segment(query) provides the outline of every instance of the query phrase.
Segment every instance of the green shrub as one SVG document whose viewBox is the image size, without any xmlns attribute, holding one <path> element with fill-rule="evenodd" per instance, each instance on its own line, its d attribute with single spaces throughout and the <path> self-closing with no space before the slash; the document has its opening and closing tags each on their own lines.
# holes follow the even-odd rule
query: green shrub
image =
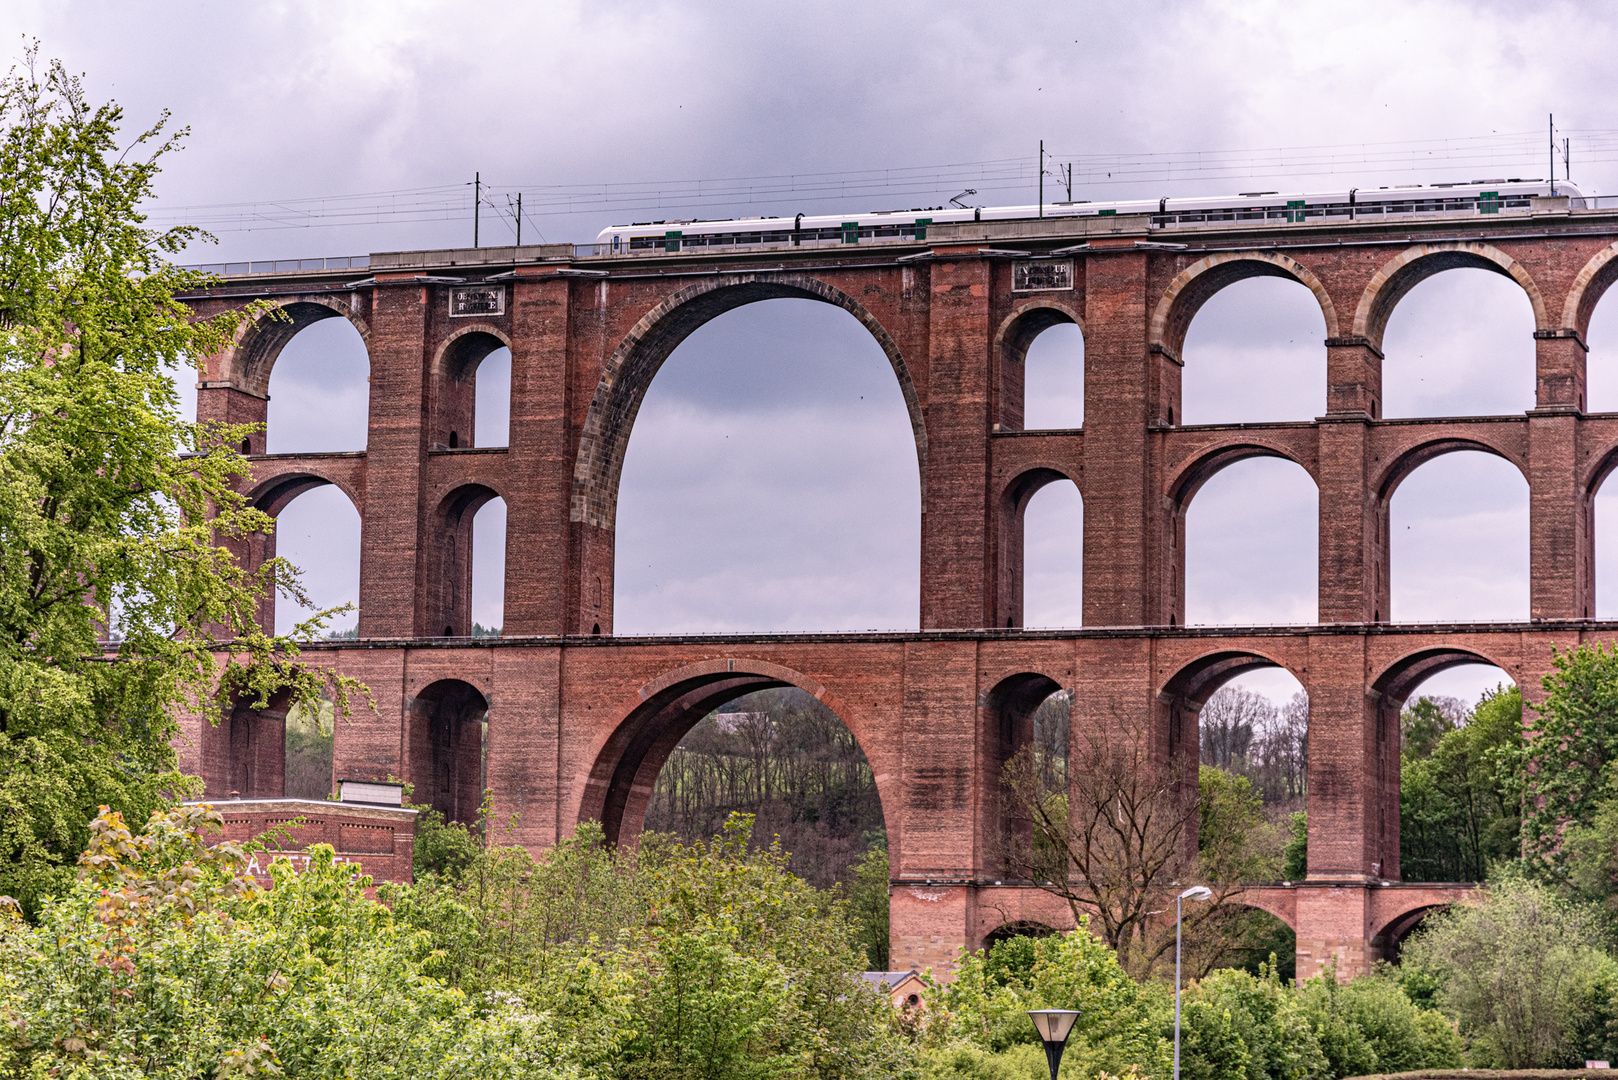
<svg viewBox="0 0 1618 1080">
<path fill-rule="evenodd" d="M 1237 969 L 1217 970 L 1193 986 L 1190 997 L 1230 1016 L 1232 1032 L 1239 1038 L 1247 1054 L 1246 1080 L 1324 1080 L 1332 1074 L 1329 1064 L 1294 988 L 1282 983 L 1273 968 L 1267 967 L 1259 977 Z M 1185 1046 L 1182 1038 L 1182 1073 L 1185 1069 Z M 1218 1069 L 1214 1063 L 1199 1068 Z"/>
<path fill-rule="evenodd" d="M 47 904 L 37 927 L 14 920 L 0 932 L 0 985 L 10 1032 L 0 1068 L 6 1075 L 52 1075 L 123 1080 L 260 1074 L 318 1078 L 579 1077 L 578 1062 L 612 1055 L 611 1044 L 591 1046 L 515 997 L 479 1003 L 423 974 L 428 942 L 363 895 L 368 882 L 322 845 L 310 849 L 308 868 L 299 874 L 282 858 L 271 865 L 275 888 L 264 892 L 243 875 L 244 853 L 230 843 L 207 848 L 203 829 L 220 825 L 218 813 L 184 806 L 154 817 L 140 836 L 131 835 L 118 814 L 105 812 L 95 821 L 80 880 L 62 898 Z"/>
</svg>

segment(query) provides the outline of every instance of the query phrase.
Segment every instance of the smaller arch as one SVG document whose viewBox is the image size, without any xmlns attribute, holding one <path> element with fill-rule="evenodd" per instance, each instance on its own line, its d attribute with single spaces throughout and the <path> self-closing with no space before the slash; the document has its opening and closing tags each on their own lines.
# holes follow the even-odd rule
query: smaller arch
<svg viewBox="0 0 1618 1080">
<path fill-rule="evenodd" d="M 298 496 L 319 487 L 330 485 L 343 492 L 358 513 L 361 506 L 359 495 L 345 479 L 323 475 L 311 470 L 301 469 L 297 471 L 267 477 L 249 489 L 244 496 L 250 505 L 274 517 Z"/>
<path fill-rule="evenodd" d="M 482 803 L 484 784 L 484 729 L 490 704 L 481 691 L 469 683 L 456 679 L 442 679 L 425 687 L 406 703 L 408 768 L 417 803 L 430 806 L 451 821 L 474 823 Z"/>
<path fill-rule="evenodd" d="M 1547 305 L 1540 289 L 1525 267 L 1493 245 L 1472 241 L 1418 244 L 1387 261 L 1371 278 L 1362 295 L 1354 317 L 1353 334 L 1380 351 L 1388 321 L 1398 302 L 1423 280 L 1445 270 L 1467 267 L 1488 270 L 1511 278 L 1523 288 L 1532 306 L 1536 330 L 1551 330 Z"/>
<path fill-rule="evenodd" d="M 1261 886 L 1245 889 L 1235 898 L 1235 902 L 1241 906 L 1264 912 L 1280 921 L 1296 934 L 1297 925 L 1296 896 L 1293 890 L 1287 886 L 1265 888 Z"/>
<path fill-rule="evenodd" d="M 1068 323 L 1078 325 L 1081 334 L 1085 333 L 1085 325 L 1078 311 L 1069 304 L 1049 299 L 1032 299 L 1019 304 L 1001 322 L 994 335 L 992 351 L 1003 359 L 1022 359 L 1033 340 L 1043 331 L 1053 326 Z"/>
<path fill-rule="evenodd" d="M 1526 483 L 1528 479 L 1527 464 L 1502 448 L 1473 437 L 1436 437 L 1404 449 L 1385 465 L 1374 486 L 1382 503 L 1387 503 L 1404 480 L 1419 467 L 1437 458 L 1451 453 L 1467 451 L 1480 451 L 1500 458 L 1510 463 L 1521 472 Z"/>
<path fill-rule="evenodd" d="M 432 370 L 435 375 L 462 382 L 475 372 L 477 365 L 491 353 L 502 347 L 512 348 L 511 338 L 498 327 L 481 322 L 460 327 L 444 339 L 433 357 Z"/>
<path fill-rule="evenodd" d="M 1338 318 L 1333 301 L 1325 286 L 1311 270 L 1288 256 L 1269 252 L 1225 252 L 1207 256 L 1189 265 L 1173 278 L 1155 308 L 1149 325 L 1148 344 L 1178 360 L 1182 355 L 1186 335 L 1197 312 L 1212 296 L 1228 286 L 1251 277 L 1267 276 L 1289 278 L 1309 288 L 1320 305 L 1329 337 L 1338 337 Z"/>
<path fill-rule="evenodd" d="M 1372 689 L 1386 710 L 1392 713 L 1396 724 L 1399 711 L 1415 688 L 1432 676 L 1451 668 L 1472 664 L 1482 664 L 1497 667 L 1509 673 L 1511 669 L 1504 663 L 1472 647 L 1446 644 L 1412 650 L 1385 665 L 1372 684 Z"/>
<path fill-rule="evenodd" d="M 1041 334 L 1055 326 L 1070 325 L 1077 327 L 1082 343 L 1085 333 L 1083 320 L 1075 308 L 1065 303 L 1047 298 L 1025 300 L 1002 320 L 994 335 L 991 354 L 997 359 L 998 397 L 997 420 L 1003 430 L 1023 430 L 1028 428 L 1028 354 L 1033 343 Z M 1040 424 L 1043 429 L 1069 429 L 1083 426 L 1082 415 L 1078 423 Z"/>
<path fill-rule="evenodd" d="M 1003 923 L 984 936 L 982 948 L 985 952 L 992 950 L 995 946 L 1012 939 L 1020 937 L 1026 937 L 1039 939 L 1057 936 L 1061 931 L 1044 923 L 1032 920 L 1016 920 Z"/>
<path fill-rule="evenodd" d="M 301 331 L 317 322 L 338 317 L 347 319 L 359 333 L 369 352 L 370 325 L 357 312 L 358 294 L 353 294 L 353 299 L 346 302 L 330 296 L 303 296 L 269 301 L 273 309 L 244 324 L 237 330 L 235 342 L 225 358 L 220 377 L 235 388 L 267 400 L 270 377 L 276 360 L 286 345 Z"/>
<path fill-rule="evenodd" d="M 454 488 L 440 499 L 433 517 L 433 539 L 429 551 L 428 600 L 429 606 L 426 624 L 431 634 L 442 630 L 445 637 L 466 636 L 472 633 L 473 524 L 479 509 L 500 496 L 494 489 L 480 483 L 468 483 Z"/>
<path fill-rule="evenodd" d="M 1286 664 L 1270 656 L 1252 650 L 1221 649 L 1208 652 L 1182 665 L 1164 684 L 1158 695 L 1158 701 L 1166 703 L 1184 703 L 1198 712 L 1213 693 L 1236 676 L 1248 671 L 1272 667 L 1282 668 L 1296 676 Z"/>
<path fill-rule="evenodd" d="M 1217 447 L 1202 453 L 1185 464 L 1172 476 L 1165 492 L 1182 514 L 1198 490 L 1221 471 L 1244 460 L 1260 457 L 1277 458 L 1291 462 L 1302 468 L 1318 486 L 1318 478 L 1310 464 L 1283 447 L 1257 441 L 1246 441 Z"/>
<path fill-rule="evenodd" d="M 1561 318 L 1561 329 L 1575 331 L 1581 340 L 1587 340 L 1589 324 L 1597 304 L 1608 289 L 1618 277 L 1618 242 L 1614 242 L 1589 259 L 1576 276 L 1564 301 Z"/>
</svg>

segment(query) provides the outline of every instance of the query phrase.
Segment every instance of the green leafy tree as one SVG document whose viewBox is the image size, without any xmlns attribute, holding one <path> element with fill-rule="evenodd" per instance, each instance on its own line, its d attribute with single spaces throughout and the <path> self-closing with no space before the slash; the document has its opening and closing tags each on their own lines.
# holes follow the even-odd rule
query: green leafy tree
<svg viewBox="0 0 1618 1080">
<path fill-rule="evenodd" d="M 1513 770 L 1522 757 L 1522 699 L 1518 688 L 1501 686 L 1484 694 L 1464 722 L 1421 744 L 1429 749 L 1419 757 L 1407 746 L 1401 765 L 1401 872 L 1404 879 L 1420 881 L 1484 881 L 1492 865 L 1513 860 L 1521 853 L 1519 797 L 1516 793 Z"/>
<path fill-rule="evenodd" d="M 1092 1076 L 1100 1069 L 1118 1076 L 1134 1067 L 1151 1075 L 1165 1075 L 1170 1065 L 1170 1044 L 1162 1035 L 1170 999 L 1158 988 L 1142 986 L 1128 976 L 1112 950 L 1090 932 L 1087 919 L 1082 918 L 1077 930 L 1044 938 L 1012 938 L 990 951 L 963 955 L 950 984 L 932 983 L 928 997 L 926 1041 L 934 1058 L 976 1060 L 972 1054 L 960 1054 L 963 1043 L 979 1054 L 1009 1054 L 1012 1061 L 1035 1061 L 1043 1068 L 1044 1057 L 1026 1010 L 1043 1008 L 1068 1008 L 1081 1013 L 1069 1039 L 1063 1066 L 1063 1075 Z"/>
<path fill-rule="evenodd" d="M 1545 701 L 1534 707 L 1533 732 L 1510 757 L 1511 799 L 1522 808 L 1523 856 L 1540 871 L 1565 879 L 1569 856 L 1561 841 L 1569 826 L 1591 826 L 1600 804 L 1618 794 L 1609 764 L 1618 759 L 1618 648 L 1599 645 L 1581 647 L 1555 655 L 1552 671 L 1544 677 Z"/>
<path fill-rule="evenodd" d="M 166 119 L 120 143 L 121 109 L 89 102 L 79 81 L 32 52 L 0 82 L 0 494 L 0 888 L 35 914 L 43 898 L 66 888 L 98 805 L 107 804 L 138 820 L 188 785 L 174 769 L 175 714 L 188 709 L 216 715 L 219 690 L 257 702 L 288 686 L 297 700 L 314 700 L 323 680 L 298 666 L 295 645 L 260 633 L 255 617 L 262 595 L 276 584 L 299 597 L 294 570 L 278 559 L 249 575 L 221 545 L 272 525 L 233 490 L 247 465 L 232 449 L 248 431 L 224 426 L 203 429 L 179 419 L 177 395 L 164 367 L 183 368 L 226 346 L 246 312 L 197 321 L 175 296 L 207 284 L 203 276 L 176 268 L 168 259 L 200 235 L 193 228 L 151 229 L 142 214 L 162 159 L 177 148 L 185 132 L 166 132 Z M 346 709 L 352 682 L 335 686 L 338 707 Z"/>
<path fill-rule="evenodd" d="M 1479 902 L 1429 916 L 1422 929 L 1404 949 L 1404 965 L 1434 974 L 1440 983 L 1439 1002 L 1460 1024 L 1462 1033 L 1469 1038 L 1473 1064 L 1505 1068 L 1566 1067 L 1603 1054 L 1615 1014 L 1614 991 L 1618 986 L 1614 960 L 1603 951 L 1604 929 L 1593 910 L 1567 901 L 1541 883 L 1520 879 L 1497 882 Z"/>
<path fill-rule="evenodd" d="M 1336 1077 L 1462 1067 L 1464 1044 L 1452 1023 L 1436 1011 L 1420 1009 L 1406 996 L 1397 980 L 1386 977 L 1362 977 L 1340 985 L 1332 968 L 1305 983 L 1299 997 Z"/>
<path fill-rule="evenodd" d="M 260 890 L 244 872 L 247 852 L 229 842 L 208 846 L 220 815 L 197 807 L 182 807 L 155 816 L 138 836 L 111 810 L 96 818 L 80 878 L 61 898 L 46 903 L 38 927 L 14 918 L 0 930 L 0 996 L 8 1022 L 8 1038 L 0 1048 L 0 1074 L 129 1080 L 282 1075 L 303 1078 L 376 1077 L 421 1080 L 467 1076 L 583 1080 L 585 1062 L 611 1059 L 623 1032 L 613 1024 L 580 1029 L 532 1008 L 514 995 L 476 1002 L 425 973 L 431 955 L 424 937 L 363 894 L 370 881 L 336 860 L 329 846 L 312 847 L 308 868 L 296 873 L 285 859 L 272 863 L 273 890 Z M 624 1015 L 621 993 L 598 1006 Z"/>
<path fill-rule="evenodd" d="M 1332 1071 L 1309 1019 L 1293 987 L 1283 983 L 1274 968 L 1266 966 L 1258 976 L 1236 969 L 1216 970 L 1193 986 L 1189 998 L 1230 1016 L 1232 1029 L 1247 1053 L 1246 1080 L 1327 1080 Z"/>
<path fill-rule="evenodd" d="M 890 866 L 886 843 L 872 846 L 852 869 L 852 881 L 846 890 L 850 905 L 850 914 L 859 922 L 858 941 L 865 954 L 869 970 L 886 970 L 889 962 L 889 896 Z"/>
</svg>

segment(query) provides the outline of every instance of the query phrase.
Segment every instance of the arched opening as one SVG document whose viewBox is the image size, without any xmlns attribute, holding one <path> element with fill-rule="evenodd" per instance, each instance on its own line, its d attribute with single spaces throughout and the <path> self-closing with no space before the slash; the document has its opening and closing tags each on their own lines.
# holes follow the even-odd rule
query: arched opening
<svg viewBox="0 0 1618 1080">
<path fill-rule="evenodd" d="M 268 374 L 268 396 L 264 452 L 275 454 L 365 450 L 368 442 L 369 358 L 366 343 L 354 324 L 317 304 L 293 305 L 314 311 L 315 320 L 297 328 L 276 353 L 261 360 L 273 365 Z"/>
<path fill-rule="evenodd" d="M 1323 343 L 1328 334 L 1319 300 L 1304 284 L 1290 277 L 1263 276 L 1237 281 L 1211 296 L 1196 312 L 1186 333 L 1181 378 L 1182 423 L 1212 424 L 1309 420 L 1326 412 L 1326 353 Z"/>
<path fill-rule="evenodd" d="M 801 630 L 858 630 L 915 627 L 919 609 L 920 492 L 913 427 L 890 358 L 866 326 L 840 307 L 802 299 L 772 299 L 719 313 L 673 348 L 640 403 L 622 422 L 635 424 L 625 454 L 616 515 L 613 628 L 616 633 Z"/>
<path fill-rule="evenodd" d="M 1021 625 L 1029 627 L 1077 627 L 1083 624 L 1082 589 L 1084 514 L 1083 500 L 1076 485 L 1064 477 L 1037 490 L 1025 502 L 1022 516 Z"/>
<path fill-rule="evenodd" d="M 242 798 L 247 799 L 278 798 L 284 795 L 286 770 L 285 735 L 290 694 L 284 691 L 270 697 L 263 707 L 255 708 L 251 700 L 239 698 L 225 704 L 217 724 L 206 724 L 202 730 L 200 752 L 205 797 L 212 799 Z"/>
<path fill-rule="evenodd" d="M 511 379 L 511 351 L 503 337 L 487 328 L 469 327 L 457 332 L 444 347 L 435 371 L 434 429 L 430 441 L 449 450 L 474 448 L 508 446 Z"/>
<path fill-rule="evenodd" d="M 1397 713 L 1399 874 L 1405 881 L 1466 882 L 1486 880 L 1491 866 L 1520 855 L 1516 808 L 1497 759 L 1519 739 L 1523 700 L 1511 675 L 1482 657 L 1466 651 L 1434 649 L 1418 655 L 1383 678 L 1386 711 Z"/>
<path fill-rule="evenodd" d="M 1021 405 L 1023 428 L 1029 430 L 1082 428 L 1084 420 L 1084 339 L 1082 329 L 1074 322 L 1064 321 L 1050 326 L 1024 344 L 1021 358 L 1023 393 Z M 1012 356 L 1007 356 L 1008 367 L 1014 362 Z"/>
<path fill-rule="evenodd" d="M 1404 622 L 1465 622 L 1520 621 L 1529 618 L 1529 525 L 1527 481 L 1514 463 L 1472 447 L 1440 453 L 1404 474 L 1386 502 L 1389 540 L 1390 620 Z"/>
<path fill-rule="evenodd" d="M 1450 904 L 1433 904 L 1419 907 L 1404 913 L 1392 920 L 1373 936 L 1372 946 L 1386 962 L 1397 965 L 1401 962 L 1402 947 L 1412 933 L 1419 928 L 1426 917 L 1436 912 L 1446 910 Z"/>
<path fill-rule="evenodd" d="M 1186 625 L 1262 625 L 1314 623 L 1318 613 L 1318 488 L 1305 468 L 1287 459 L 1268 455 L 1211 466 L 1204 478 L 1181 492 L 1179 526 L 1184 592 L 1183 618 Z"/>
<path fill-rule="evenodd" d="M 287 711 L 285 725 L 285 742 L 284 795 L 289 798 L 324 800 L 334 791 L 333 769 L 335 732 L 335 705 L 328 696 L 323 696 L 318 702 L 301 704 Z"/>
<path fill-rule="evenodd" d="M 987 934 L 984 939 L 983 948 L 991 951 L 1000 943 L 1017 938 L 1026 938 L 1039 939 L 1054 936 L 1060 932 L 1056 929 L 1043 923 L 1032 921 L 1022 920 L 1002 924 Z"/>
<path fill-rule="evenodd" d="M 850 879 L 851 870 L 874 847 L 886 848 L 885 829 L 874 777 L 859 744 L 835 712 L 796 686 L 745 693 L 705 713 L 680 739 L 657 774 L 646 810 L 645 830 L 671 833 L 686 843 L 716 836 L 731 812 L 753 815 L 755 840 L 762 845 L 777 836 L 790 856 L 794 873 L 822 889 Z"/>
<path fill-rule="evenodd" d="M 1602 302 L 1611 283 L 1618 275 L 1618 255 L 1608 251 L 1608 257 L 1580 294 L 1587 320 L 1582 328 L 1576 326 L 1589 350 L 1586 356 L 1586 403 L 1584 411 L 1592 413 L 1618 411 L 1618 304 Z M 1576 312 L 1573 323 L 1563 323 L 1571 326 L 1579 320 Z"/>
<path fill-rule="evenodd" d="M 583 793 L 578 820 L 599 820 L 609 843 L 635 846 L 644 828 L 657 827 L 687 839 L 711 837 L 733 808 L 758 814 L 758 840 L 768 843 L 767 821 L 798 838 L 798 846 L 785 845 L 794 856 L 794 871 L 820 885 L 849 880 L 853 864 L 878 846 L 886 851 L 887 824 L 882 812 L 881 771 L 867 761 L 856 727 L 858 719 L 814 681 L 771 664 L 728 660 L 708 662 L 643 688 L 644 701 L 623 720 L 601 747 Z"/>
<path fill-rule="evenodd" d="M 277 496 L 260 500 L 260 505 L 275 517 L 275 533 L 261 542 L 269 554 L 284 557 L 302 572 L 302 583 L 311 606 L 301 606 L 293 597 L 279 593 L 275 598 L 274 623 L 277 634 L 291 634 L 296 626 L 317 611 L 352 603 L 355 608 L 336 617 L 327 628 L 328 636 L 343 636 L 358 625 L 360 541 L 361 527 L 358 511 L 345 493 L 334 485 L 322 483 L 319 487 L 306 487 L 282 503 Z"/>
<path fill-rule="evenodd" d="M 1309 697 L 1295 674 L 1265 657 L 1231 652 L 1210 656 L 1187 669 L 1173 685 L 1179 692 L 1169 707 L 1183 714 L 1196 706 L 1195 716 L 1170 719 L 1195 724 L 1198 756 L 1196 851 L 1200 871 L 1214 884 L 1226 887 L 1306 877 Z M 1240 967 L 1254 971 L 1274 954 L 1284 979 L 1295 973 L 1296 934 L 1285 921 L 1255 906 L 1229 903 L 1200 925 L 1185 953 L 1192 970 L 1205 972 L 1215 967 Z"/>
<path fill-rule="evenodd" d="M 498 637 L 503 626 L 503 611 L 506 553 L 506 506 L 503 499 L 496 497 L 485 504 L 474 514 L 472 526 L 472 557 L 470 599 L 470 635 L 476 637 Z"/>
<path fill-rule="evenodd" d="M 1056 872 L 1065 872 L 1065 853 L 1052 846 L 1050 822 L 1066 821 L 1068 790 L 1068 760 L 1071 741 L 1072 695 L 1047 675 L 1027 672 L 1005 677 L 986 694 L 981 710 L 978 773 L 982 790 L 978 798 L 980 845 L 987 857 L 981 872 L 1016 881 L 1049 880 Z"/>
<path fill-rule="evenodd" d="M 1589 501 L 1589 506 L 1594 584 L 1594 609 L 1583 614 L 1602 620 L 1618 619 L 1618 561 L 1618 511 L 1618 484 L 1609 484 L 1611 470 L 1597 476 Z"/>
<path fill-rule="evenodd" d="M 429 806 L 443 815 L 446 820 L 470 824 L 476 822 L 485 786 L 485 752 L 489 705 L 482 693 L 466 682 L 450 679 L 432 683 L 408 702 L 407 732 L 407 774 L 414 787 L 413 798 L 416 804 Z"/>
<path fill-rule="evenodd" d="M 444 637 L 495 636 L 502 625 L 505 548 L 505 505 L 493 489 L 473 483 L 454 490 L 441 501 L 436 515 L 437 537 L 430 551 L 427 627 Z"/>
<path fill-rule="evenodd" d="M 1483 655 L 1451 645 L 1416 651 L 1391 665 L 1375 682 L 1379 811 L 1382 820 L 1381 861 L 1372 872 L 1391 880 L 1452 882 L 1485 880 L 1491 863 L 1515 857 L 1520 852 L 1515 809 L 1505 777 L 1497 771 L 1500 754 L 1521 737 L 1522 697 L 1510 675 Z"/>
<path fill-rule="evenodd" d="M 1383 415 L 1390 418 L 1514 414 L 1534 408 L 1536 371 L 1534 307 L 1521 284 L 1497 268 L 1460 263 L 1455 269 L 1425 277 L 1392 301 L 1383 338 Z"/>
</svg>

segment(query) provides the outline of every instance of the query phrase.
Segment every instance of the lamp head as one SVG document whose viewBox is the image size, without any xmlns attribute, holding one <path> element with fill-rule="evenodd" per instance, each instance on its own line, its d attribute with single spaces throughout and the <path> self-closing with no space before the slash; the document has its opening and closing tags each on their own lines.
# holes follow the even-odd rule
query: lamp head
<svg viewBox="0 0 1618 1080">
<path fill-rule="evenodd" d="M 1075 1010 L 1048 1009 L 1046 1010 L 1033 1010 L 1028 1012 L 1042 1041 L 1048 1043 L 1063 1044 L 1067 1039 L 1079 1015 Z"/>
<path fill-rule="evenodd" d="M 1205 886 L 1198 885 L 1190 888 L 1179 894 L 1179 899 L 1184 900 L 1207 900 L 1213 895 L 1211 890 Z"/>
</svg>

